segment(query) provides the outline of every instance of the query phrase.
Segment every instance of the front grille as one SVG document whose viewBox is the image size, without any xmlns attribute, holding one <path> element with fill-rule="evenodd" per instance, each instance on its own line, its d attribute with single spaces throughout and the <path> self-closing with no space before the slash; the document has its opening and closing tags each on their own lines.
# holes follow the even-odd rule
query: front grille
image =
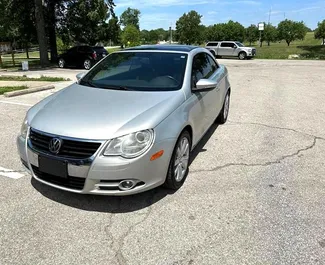
<svg viewBox="0 0 325 265">
<path fill-rule="evenodd" d="M 35 175 L 40 179 L 50 183 L 53 184 L 60 186 L 77 190 L 82 190 L 84 186 L 85 182 L 86 179 L 82 178 L 68 176 L 68 178 L 61 178 L 56 176 L 41 172 L 38 167 L 32 166 L 32 169 Z"/>
<path fill-rule="evenodd" d="M 61 148 L 59 152 L 56 156 L 75 159 L 85 159 L 90 157 L 97 151 L 101 144 L 102 143 L 90 142 L 86 142 L 74 140 L 69 140 L 62 138 L 62 144 Z M 37 132 L 34 130 L 30 130 L 30 134 L 29 136 L 32 147 L 39 151 L 45 152 L 46 153 L 50 153 L 49 149 L 49 145 L 50 141 L 53 137 L 48 135 Z"/>
<path fill-rule="evenodd" d="M 252 52 L 253 55 L 256 55 L 256 49 L 253 49 Z"/>
</svg>

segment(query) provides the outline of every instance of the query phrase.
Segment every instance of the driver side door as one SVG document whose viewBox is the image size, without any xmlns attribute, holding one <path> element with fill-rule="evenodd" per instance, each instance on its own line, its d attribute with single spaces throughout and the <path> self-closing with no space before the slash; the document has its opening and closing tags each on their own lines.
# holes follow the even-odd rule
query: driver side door
<svg viewBox="0 0 325 265">
<path fill-rule="evenodd" d="M 193 140 L 199 140 L 209 128 L 216 118 L 218 109 L 220 104 L 220 90 L 219 86 L 215 87 L 215 88 L 207 90 L 192 90 L 192 99 L 194 96 L 194 102 L 191 115 L 192 121 L 194 125 L 197 139 Z M 218 65 L 210 55 L 204 52 L 196 54 L 193 59 L 192 74 L 192 88 L 196 88 L 196 84 L 199 80 L 204 79 L 210 79 L 214 80 L 218 79 Z"/>
</svg>

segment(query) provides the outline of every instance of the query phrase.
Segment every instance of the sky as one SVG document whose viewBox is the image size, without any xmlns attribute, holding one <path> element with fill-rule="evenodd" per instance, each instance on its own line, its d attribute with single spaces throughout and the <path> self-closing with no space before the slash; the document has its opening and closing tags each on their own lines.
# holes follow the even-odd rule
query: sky
<svg viewBox="0 0 325 265">
<path fill-rule="evenodd" d="M 129 7 L 141 10 L 140 25 L 140 29 L 152 29 L 161 28 L 168 29 L 170 25 L 174 28 L 179 17 L 193 9 L 203 16 L 201 20 L 203 25 L 212 25 L 218 23 L 223 23 L 232 20 L 237 21 L 246 26 L 253 24 L 257 24 L 263 21 L 268 22 L 270 13 L 270 22 L 274 25 L 276 25 L 285 18 L 298 21 L 304 21 L 306 25 L 312 29 L 316 28 L 318 22 L 325 19 L 325 0 L 268 0 L 115 0 L 115 13 L 119 16 L 123 11 Z"/>
</svg>

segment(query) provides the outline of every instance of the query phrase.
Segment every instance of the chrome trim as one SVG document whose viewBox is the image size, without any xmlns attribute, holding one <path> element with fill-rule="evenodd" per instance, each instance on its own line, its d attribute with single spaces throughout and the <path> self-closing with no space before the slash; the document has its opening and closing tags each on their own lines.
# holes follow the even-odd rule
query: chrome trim
<svg viewBox="0 0 325 265">
<path fill-rule="evenodd" d="M 38 156 L 41 155 L 58 160 L 67 162 L 68 170 L 68 175 L 74 177 L 87 178 L 89 172 L 94 160 L 99 153 L 102 152 L 103 147 L 107 141 L 101 140 L 94 140 L 75 138 L 63 136 L 56 135 L 48 133 L 45 133 L 36 129 L 30 128 L 28 131 L 26 145 L 27 162 L 30 167 L 30 170 L 34 178 L 43 182 L 47 184 L 52 185 L 52 184 L 38 178 L 33 171 L 31 165 L 39 167 Z M 59 137 L 64 140 L 64 139 L 74 141 L 99 143 L 101 144 L 95 153 L 91 157 L 84 159 L 76 159 L 63 157 L 59 157 L 53 154 L 40 151 L 40 150 L 35 149 L 31 143 L 29 136 L 30 136 L 30 130 L 32 130 L 38 133 L 51 137 Z"/>
<path fill-rule="evenodd" d="M 76 166 L 86 166 L 84 165 L 90 166 L 94 160 L 96 156 L 100 153 L 103 147 L 106 143 L 108 141 L 104 140 L 96 140 L 77 138 L 70 137 L 46 133 L 30 127 L 30 129 L 40 134 L 55 138 L 56 137 L 58 137 L 63 140 L 77 141 L 82 142 L 96 143 L 100 143 L 101 144 L 98 148 L 96 152 L 90 157 L 85 159 L 81 159 L 62 157 L 57 156 L 53 154 L 44 152 L 34 148 L 31 142 L 28 133 L 27 146 L 27 147 L 33 151 L 35 153 L 43 155 L 57 160 L 66 161 L 70 164 Z"/>
</svg>

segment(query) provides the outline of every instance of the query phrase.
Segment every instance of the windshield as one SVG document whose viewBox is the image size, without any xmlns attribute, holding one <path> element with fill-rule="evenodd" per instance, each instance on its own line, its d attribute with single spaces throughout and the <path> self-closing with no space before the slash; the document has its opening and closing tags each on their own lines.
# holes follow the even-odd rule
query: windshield
<svg viewBox="0 0 325 265">
<path fill-rule="evenodd" d="M 143 91 L 166 91 L 177 90 L 182 87 L 187 59 L 187 54 L 166 52 L 138 52 L 120 52 L 111 54 L 90 71 L 80 82 L 81 85 L 89 86 L 106 89 L 117 89 Z"/>
<path fill-rule="evenodd" d="M 238 47 L 245 47 L 245 45 L 241 44 L 243 43 L 237 42 L 236 43 Z"/>
</svg>

